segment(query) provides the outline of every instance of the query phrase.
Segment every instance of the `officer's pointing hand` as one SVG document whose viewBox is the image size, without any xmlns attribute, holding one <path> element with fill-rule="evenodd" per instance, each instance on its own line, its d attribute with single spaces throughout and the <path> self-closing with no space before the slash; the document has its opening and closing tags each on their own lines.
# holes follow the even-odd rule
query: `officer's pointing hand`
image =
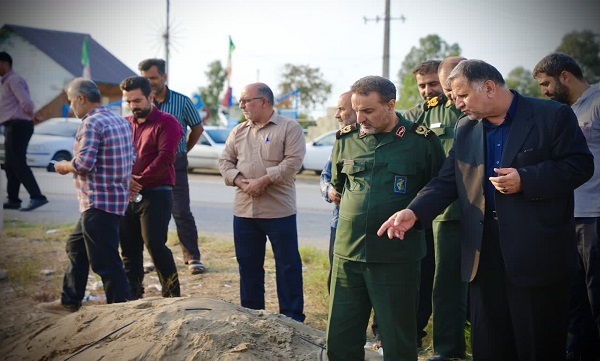
<svg viewBox="0 0 600 361">
<path fill-rule="evenodd" d="M 389 239 L 398 238 L 403 240 L 406 232 L 411 229 L 417 220 L 417 218 L 413 211 L 409 209 L 404 209 L 404 210 L 397 212 L 390 217 L 387 221 L 382 224 L 377 233 L 378 236 L 382 236 L 386 232 L 389 238 Z"/>
</svg>

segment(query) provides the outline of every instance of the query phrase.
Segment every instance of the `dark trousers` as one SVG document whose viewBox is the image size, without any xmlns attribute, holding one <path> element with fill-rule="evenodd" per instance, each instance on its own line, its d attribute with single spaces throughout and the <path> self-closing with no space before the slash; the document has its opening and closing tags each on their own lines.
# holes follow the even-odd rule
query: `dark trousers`
<svg viewBox="0 0 600 361">
<path fill-rule="evenodd" d="M 540 361 L 565 360 L 565 353 L 568 313 L 569 281 L 537 287 L 520 287 L 513 284 L 507 276 L 500 247 L 498 224 L 492 217 L 486 216 L 478 270 L 475 279 L 470 283 L 471 317 L 472 326 L 471 335 L 473 360 L 478 361 L 496 360 L 501 361 L 511 360 L 518 361 Z"/>
<path fill-rule="evenodd" d="M 333 260 L 333 255 L 335 240 L 337 228 L 333 227 L 330 227 L 330 231 L 329 250 L 328 252 L 329 256 L 329 266 L 330 264 L 327 283 L 327 287 L 328 291 L 329 291 L 331 283 L 331 276 Z"/>
<path fill-rule="evenodd" d="M 190 201 L 188 175 L 188 160 L 186 154 L 178 154 L 174 164 L 176 175 L 176 183 L 172 191 L 173 201 L 172 213 L 176 226 L 179 240 L 183 253 L 183 257 L 186 264 L 190 261 L 195 260 L 200 261 L 201 255 L 198 246 L 198 233 L 194 217 L 190 208 Z"/>
<path fill-rule="evenodd" d="M 63 287 L 61 297 L 62 304 L 79 308 L 85 293 L 90 265 L 93 271 L 101 277 L 106 296 L 107 303 L 113 303 L 124 302 L 131 299 L 129 286 L 118 251 L 119 243 L 119 234 L 120 216 L 93 208 L 91 208 L 81 214 L 74 230 L 69 237 L 66 244 L 66 250 L 69 261 L 63 280 Z"/>
<path fill-rule="evenodd" d="M 468 283 L 461 280 L 461 248 L 460 221 L 434 221 L 432 225 L 434 235 L 435 257 L 435 273 L 433 285 L 433 345 L 435 353 L 450 358 L 463 356 L 466 348 L 464 332 L 467 308 L 467 297 Z"/>
<path fill-rule="evenodd" d="M 27 164 L 26 157 L 27 148 L 32 135 L 34 126 L 32 121 L 10 121 L 5 124 L 4 136 L 5 134 L 5 162 L 4 167 L 7 178 L 7 184 L 8 202 L 20 203 L 19 194 L 21 183 L 25 187 L 31 199 L 47 199 L 42 194 L 40 189 L 30 168 Z"/>
<path fill-rule="evenodd" d="M 126 274 L 132 289 L 133 298 L 137 299 L 143 296 L 144 290 L 142 282 L 144 278 L 143 263 L 143 247 L 145 246 L 153 261 L 161 284 L 163 297 L 180 297 L 180 288 L 177 270 L 171 250 L 166 245 L 173 198 L 170 190 L 148 190 L 140 192 L 144 197 L 140 203 L 130 202 L 122 222 L 120 239 L 124 266 Z"/>
<path fill-rule="evenodd" d="M 252 309 L 265 309 L 265 277 L 264 264 L 267 235 L 271 244 L 275 260 L 277 292 L 279 303 L 279 312 L 300 322 L 304 322 L 303 305 L 304 307 L 303 293 L 302 264 L 298 248 L 296 214 L 287 217 L 268 219 L 234 217 L 233 227 L 236 256 L 239 265 L 241 306 Z"/>
<path fill-rule="evenodd" d="M 328 293 L 331 285 L 331 280 L 333 260 L 333 254 L 336 234 L 337 228 L 331 227 L 330 237 L 329 250 L 329 257 L 330 265 L 327 284 Z M 375 337 L 379 334 L 379 327 L 378 327 L 376 315 L 374 313 L 373 317 L 373 321 L 371 327 L 372 332 Z"/>
<path fill-rule="evenodd" d="M 417 328 L 418 332 L 417 339 L 417 345 L 421 347 L 421 340 L 428 334 L 424 331 L 432 314 L 432 295 L 435 270 L 435 258 L 433 232 L 432 229 L 425 229 L 425 237 L 427 252 L 426 256 L 421 260 L 421 278 L 419 290 L 419 302 L 417 314 Z"/>
<path fill-rule="evenodd" d="M 600 356 L 599 350 L 600 316 L 600 242 L 599 238 L 600 230 L 600 217 L 589 217 L 581 218 L 575 218 L 578 253 L 578 267 L 571 284 L 571 304 L 569 330 L 574 338 L 572 345 L 587 358 L 597 360 Z"/>
<path fill-rule="evenodd" d="M 365 359 L 364 345 L 366 340 L 366 329 L 372 308 L 378 317 L 380 334 L 386 360 L 417 361 L 417 351 L 415 346 L 417 333 L 416 324 L 420 267 L 420 261 L 396 263 L 373 263 L 350 261 L 334 255 L 332 271 L 332 280 L 326 341 L 328 359 L 332 361 L 356 361 Z"/>
</svg>

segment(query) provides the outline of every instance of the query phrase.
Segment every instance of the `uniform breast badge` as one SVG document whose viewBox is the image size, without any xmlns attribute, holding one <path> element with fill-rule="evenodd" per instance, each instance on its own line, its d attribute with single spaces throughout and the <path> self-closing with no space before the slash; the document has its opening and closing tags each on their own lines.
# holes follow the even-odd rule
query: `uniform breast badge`
<svg viewBox="0 0 600 361">
<path fill-rule="evenodd" d="M 397 193 L 404 194 L 406 193 L 407 177 L 405 176 L 395 176 L 394 187 L 394 192 Z"/>
</svg>

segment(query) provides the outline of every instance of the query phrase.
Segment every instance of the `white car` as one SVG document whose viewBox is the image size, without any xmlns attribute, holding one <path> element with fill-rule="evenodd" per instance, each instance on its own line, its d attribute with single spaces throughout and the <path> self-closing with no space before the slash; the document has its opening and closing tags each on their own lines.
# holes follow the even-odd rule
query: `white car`
<svg viewBox="0 0 600 361">
<path fill-rule="evenodd" d="M 325 133 L 316 138 L 313 142 L 306 143 L 306 153 L 304 158 L 303 165 L 299 172 L 299 173 L 305 170 L 309 170 L 313 171 L 318 175 L 321 173 L 332 152 L 333 146 L 336 139 L 336 134 L 337 130 L 333 130 Z"/>
<path fill-rule="evenodd" d="M 51 118 L 39 124 L 34 127 L 34 132 L 30 140 L 27 150 L 27 162 L 30 167 L 44 167 L 49 171 L 54 172 L 53 163 L 62 160 L 71 160 L 76 132 L 81 124 L 81 120 L 76 118 Z M 0 158 L 4 160 L 4 138 L 2 135 L 1 144 L 1 151 Z"/>
<path fill-rule="evenodd" d="M 204 131 L 196 144 L 188 153 L 188 169 L 190 170 L 197 168 L 213 169 L 218 170 L 218 160 L 224 148 L 225 144 L 230 132 L 230 129 L 222 127 L 208 126 L 204 126 Z"/>
</svg>

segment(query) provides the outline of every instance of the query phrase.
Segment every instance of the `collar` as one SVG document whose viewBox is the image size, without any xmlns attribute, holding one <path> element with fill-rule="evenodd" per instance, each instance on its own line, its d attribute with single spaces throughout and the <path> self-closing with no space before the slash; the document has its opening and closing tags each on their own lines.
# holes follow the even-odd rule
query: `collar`
<svg viewBox="0 0 600 361">
<path fill-rule="evenodd" d="M 153 122 L 159 117 L 160 111 L 156 106 L 152 106 L 152 110 L 151 111 L 147 117 L 145 122 L 141 123 L 138 123 L 136 120 L 135 116 L 132 115 L 132 119 L 135 124 L 139 125 L 143 125 L 148 124 Z"/>
<path fill-rule="evenodd" d="M 4 84 L 7 79 L 13 74 L 14 74 L 14 71 L 12 69 L 8 71 L 1 79 L 1 83 Z"/>
<path fill-rule="evenodd" d="M 154 98 L 154 104 L 158 107 L 163 104 L 168 103 L 169 103 L 171 96 L 171 90 L 167 87 L 169 86 L 165 85 L 166 92 L 165 93 L 165 97 L 163 101 L 159 103 Z"/>
<path fill-rule="evenodd" d="M 107 109 L 107 107 L 99 106 L 90 111 L 81 119 L 82 121 L 88 117 L 92 116 L 100 112 L 106 111 Z"/>
<path fill-rule="evenodd" d="M 517 109 L 518 98 L 519 96 L 517 92 L 512 90 L 511 91 L 512 95 L 513 93 L 513 98 L 506 115 L 506 121 L 511 121 L 515 118 Z"/>
<path fill-rule="evenodd" d="M 276 125 L 280 123 L 281 120 L 279 118 L 275 111 L 273 110 L 271 115 L 269 119 L 262 127 L 264 127 L 270 123 L 272 123 Z M 248 119 L 245 125 L 246 126 L 248 127 L 252 125 L 252 126 L 256 126 L 258 127 L 252 120 Z"/>
<path fill-rule="evenodd" d="M 575 101 L 571 107 L 578 105 L 589 97 L 595 92 L 600 90 L 600 83 L 596 83 L 598 84 L 593 84 L 588 87 L 576 101 Z"/>
</svg>

